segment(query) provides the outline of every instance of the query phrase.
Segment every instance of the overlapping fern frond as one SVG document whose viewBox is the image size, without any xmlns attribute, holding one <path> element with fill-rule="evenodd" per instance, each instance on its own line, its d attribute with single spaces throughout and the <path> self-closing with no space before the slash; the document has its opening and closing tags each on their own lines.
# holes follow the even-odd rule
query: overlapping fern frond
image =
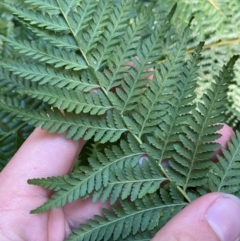
<svg viewBox="0 0 240 241">
<path fill-rule="evenodd" d="M 225 117 L 221 114 L 225 111 L 224 101 L 225 102 L 228 85 L 232 75 L 231 74 L 236 58 L 233 58 L 227 65 L 223 67 L 223 71 L 219 75 L 215 83 L 212 83 L 212 90 L 208 90 L 203 97 L 203 103 L 198 103 L 198 109 L 192 111 L 192 116 L 187 119 L 187 125 L 183 126 L 184 134 L 179 135 L 180 143 L 176 143 L 174 146 L 176 152 L 172 157 L 176 160 L 170 162 L 171 172 L 180 174 L 176 180 L 185 191 L 188 187 L 195 186 L 203 186 L 206 182 L 206 176 L 211 163 L 209 160 L 214 154 L 213 150 L 219 145 L 213 142 L 219 137 L 216 133 L 222 126 L 216 123 L 222 123 Z M 192 174 L 194 173 L 199 173 L 196 175 Z"/>
<path fill-rule="evenodd" d="M 104 210 L 104 217 L 95 216 L 95 220 L 91 220 L 86 224 L 82 225 L 80 230 L 73 230 L 73 232 L 66 240 L 70 241 L 77 240 L 85 241 L 90 240 L 98 241 L 103 240 L 119 240 L 127 238 L 129 234 L 135 235 L 141 230 L 140 232 L 143 232 L 147 230 L 151 230 L 156 227 L 160 228 L 169 218 L 172 212 L 176 212 L 186 205 L 185 201 L 181 198 L 181 194 L 179 194 L 175 187 L 171 187 L 171 192 L 175 194 L 172 195 L 179 195 L 180 199 L 176 200 L 172 199 L 170 195 L 162 189 L 160 196 L 156 194 L 152 194 L 144 197 L 144 198 L 136 200 L 134 204 L 129 202 L 120 203 L 122 204 L 116 207 L 114 206 L 112 207 L 113 211 Z"/>
<path fill-rule="evenodd" d="M 4 130 L 8 112 L 13 125 L 19 130 L 26 123 L 46 129 L 50 132 L 65 133 L 67 138 L 78 140 L 82 138 L 94 144 L 87 147 L 102 146 L 91 154 L 84 152 L 80 158 L 88 158 L 79 164 L 70 175 L 29 180 L 29 184 L 37 185 L 55 191 L 51 198 L 41 206 L 36 208 L 32 213 L 44 212 L 62 206 L 79 198 L 92 198 L 94 202 L 110 200 L 111 205 L 120 204 L 112 207 L 112 211 L 105 210 L 103 217 L 96 216 L 94 220 L 90 220 L 78 230 L 74 230 L 67 240 L 150 240 L 154 230 L 161 227 L 177 212 L 193 199 L 210 190 L 218 190 L 235 193 L 240 184 L 237 176 L 239 156 L 239 133 L 229 146 L 229 150 L 223 150 L 225 157 L 219 157 L 219 163 L 210 162 L 219 135 L 215 133 L 220 129 L 225 116 L 228 87 L 233 77 L 233 68 L 238 56 L 232 58 L 215 79 L 200 101 L 195 97 L 198 80 L 202 75 L 202 54 L 206 45 L 202 42 L 189 52 L 189 45 L 196 46 L 192 41 L 191 24 L 195 24 L 193 19 L 181 30 L 175 29 L 171 22 L 176 6 L 166 14 L 155 14 L 159 7 L 159 1 L 153 1 L 147 5 L 140 1 L 116 0 L 26 0 L 17 6 L 8 3 L 3 4 L 30 35 L 20 37 L 4 35 L 0 39 L 12 47 L 10 55 L 2 56 L 0 63 L 0 105 L 4 121 L 0 122 L 0 126 L 5 133 L 5 140 L 8 144 L 14 133 Z M 144 11 L 137 12 L 144 7 Z M 201 191 L 198 186 L 203 186 Z"/>
<path fill-rule="evenodd" d="M 229 150 L 223 149 L 222 150 L 222 151 L 224 155 L 224 159 L 222 156 L 218 156 L 218 158 L 219 162 L 213 166 L 212 170 L 209 174 L 209 183 L 211 191 L 218 191 L 225 192 L 229 193 L 230 192 L 234 194 L 238 194 L 239 192 L 239 183 L 238 179 L 239 167 L 240 155 L 239 157 L 240 139 L 240 135 L 238 131 L 237 131 L 235 136 L 232 137 L 231 142 L 228 143 L 228 146 Z"/>
<path fill-rule="evenodd" d="M 104 188 L 109 188 L 109 182 L 116 180 L 110 173 L 112 169 L 117 168 L 112 166 L 117 165 L 121 169 L 125 166 L 124 163 L 128 162 L 132 164 L 129 168 L 133 170 L 140 158 L 144 154 L 135 141 L 130 138 L 128 142 L 124 141 L 120 141 L 120 147 L 116 146 L 111 146 L 111 149 L 106 149 L 104 154 L 102 153 L 97 153 L 97 160 L 90 158 L 89 161 L 90 167 L 86 168 L 80 173 L 73 174 L 69 177 L 66 176 L 62 178 L 65 188 L 58 191 L 52 198 L 52 199 L 41 207 L 40 207 L 34 212 L 44 211 L 50 209 L 52 209 L 57 206 L 59 207 L 65 205 L 67 201 L 71 202 L 81 197 L 91 194 L 93 190 L 100 191 L 101 196 Z M 50 188 L 54 190 L 59 189 L 59 181 L 61 178 L 59 177 L 58 179 L 54 178 L 50 178 L 38 180 L 30 180 L 30 183 L 43 186 L 47 188 L 52 187 Z M 140 186 L 145 182 L 147 183 L 148 180 L 143 179 L 139 181 Z M 162 177 L 158 177 L 158 180 L 160 183 L 165 179 Z M 141 177 L 141 170 L 138 170 L 137 177 Z M 112 187 L 117 186 L 113 182 Z M 108 191 L 108 195 L 110 194 L 112 190 Z M 135 178 L 136 183 L 138 178 Z M 129 184 L 130 189 L 132 184 Z M 93 197 L 96 199 L 97 196 Z M 106 196 L 106 190 L 105 193 Z"/>
<path fill-rule="evenodd" d="M 206 90 L 211 86 L 211 82 L 218 73 L 221 68 L 233 54 L 240 54 L 240 25 L 239 10 L 240 2 L 239 0 L 233 1 L 228 0 L 226 1 L 215 1 L 216 5 L 213 5 L 210 0 L 199 1 L 179 0 L 178 3 L 179 7 L 176 12 L 172 20 L 175 27 L 181 29 L 183 23 L 187 24 L 189 18 L 194 16 L 194 18 L 191 29 L 192 29 L 191 40 L 188 45 L 187 49 L 188 49 L 187 53 L 190 54 L 197 45 L 199 41 L 205 41 L 205 45 L 202 52 L 202 60 L 200 64 L 200 78 L 198 78 L 198 86 L 197 90 L 198 100 Z M 240 63 L 238 60 L 234 70 L 235 78 L 234 76 L 235 81 L 231 86 L 228 92 L 228 98 L 230 109 L 226 116 L 226 120 L 230 123 L 238 125 L 239 121 L 239 116 L 234 114 L 240 112 L 239 103 L 240 72 Z M 156 13 L 163 11 L 166 12 L 173 3 L 173 0 L 159 0 Z"/>
</svg>

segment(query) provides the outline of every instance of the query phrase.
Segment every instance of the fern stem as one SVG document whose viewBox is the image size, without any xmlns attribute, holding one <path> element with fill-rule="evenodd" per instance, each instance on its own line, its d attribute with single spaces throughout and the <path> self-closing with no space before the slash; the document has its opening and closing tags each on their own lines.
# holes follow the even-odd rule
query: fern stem
<svg viewBox="0 0 240 241">
<path fill-rule="evenodd" d="M 196 143 L 196 145 L 193 153 L 192 160 L 190 164 L 189 170 L 188 171 L 188 175 L 187 173 L 185 183 L 183 187 L 183 191 L 185 192 L 188 187 L 188 185 L 190 178 L 191 172 L 192 172 L 194 167 L 194 163 L 198 153 L 200 144 L 201 144 L 201 140 L 203 135 L 204 130 L 206 127 L 207 121 L 209 120 L 205 119 L 203 124 L 202 125 L 201 131 L 198 133 L 200 133 L 195 143 Z M 212 109 L 211 107 L 210 109 Z"/>
<path fill-rule="evenodd" d="M 190 203 L 191 203 L 191 199 L 190 199 L 185 191 L 186 190 L 184 190 L 178 185 L 176 185 L 177 188 L 181 193 L 186 200 Z M 167 179 L 171 182 L 173 182 L 173 179 L 172 181 L 169 175 L 168 175 L 163 166 L 159 163 L 159 166 L 162 172 Z"/>
<path fill-rule="evenodd" d="M 60 6 L 59 1 L 60 0 L 57 0 L 59 8 L 61 12 L 64 17 L 65 21 L 66 21 L 73 36 L 76 41 L 77 45 L 78 45 L 78 49 L 79 49 L 82 55 L 88 66 L 90 66 L 90 64 L 84 52 L 81 48 L 78 40 L 76 37 L 76 35 L 74 31 L 71 26 L 71 25 L 68 20 L 67 16 L 69 12 L 69 10 L 65 13 Z M 69 2 L 69 6 L 71 6 L 73 1 L 70 4 Z"/>
<path fill-rule="evenodd" d="M 171 182 L 172 181 L 170 177 L 167 173 L 164 168 L 160 163 L 161 162 L 157 162 L 159 163 L 159 166 L 161 170 L 167 179 Z"/>
<path fill-rule="evenodd" d="M 188 202 L 191 203 L 192 202 L 190 198 L 188 196 L 186 192 L 177 185 L 177 188 Z"/>
<path fill-rule="evenodd" d="M 142 145 L 142 141 L 138 136 L 134 134 L 129 130 L 130 132 L 133 136 L 138 142 L 141 146 Z"/>
</svg>

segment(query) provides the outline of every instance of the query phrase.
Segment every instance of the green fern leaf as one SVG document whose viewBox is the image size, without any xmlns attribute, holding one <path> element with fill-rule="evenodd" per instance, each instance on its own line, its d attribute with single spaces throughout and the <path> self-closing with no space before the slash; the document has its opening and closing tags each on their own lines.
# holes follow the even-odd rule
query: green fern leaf
<svg viewBox="0 0 240 241">
<path fill-rule="evenodd" d="M 18 133 L 23 131 L 24 126 L 26 126 L 26 122 L 25 124 L 22 120 L 17 119 L 15 115 L 13 114 L 6 113 L 5 111 L 1 110 L 0 115 L 0 144 L 1 142 L 0 151 L 0 171 L 4 168 L 7 163 L 12 157 L 15 153 L 16 147 L 17 149 L 21 145 L 24 140 Z"/>
<path fill-rule="evenodd" d="M 107 99 L 103 93 L 99 90 L 95 93 L 84 93 L 84 95 L 80 94 L 79 91 L 71 90 L 66 90 L 59 88 L 45 85 L 40 87 L 28 89 L 29 90 L 20 90 L 19 93 L 28 95 L 35 99 L 42 100 L 52 106 L 68 112 L 73 112 L 77 114 L 81 113 L 81 112 L 85 113 L 89 113 L 92 115 L 104 115 L 107 111 L 112 109 L 112 107 Z"/>
<path fill-rule="evenodd" d="M 113 207 L 113 212 L 107 211 L 109 210 L 104 210 L 104 217 L 95 216 L 95 220 L 91 220 L 86 224 L 82 224 L 79 230 L 75 229 L 71 235 L 65 240 L 72 241 L 76 240 L 81 241 L 89 241 L 87 240 L 95 241 L 106 240 L 104 241 L 113 240 L 118 240 L 118 238 L 127 238 L 131 234 L 136 234 L 140 229 L 142 233 L 146 230 L 151 230 L 158 226 L 160 220 L 162 216 L 167 212 L 171 213 L 174 210 L 179 210 L 183 208 L 186 204 L 182 199 L 177 202 L 173 202 L 172 200 L 163 201 L 157 194 L 153 194 L 144 197 L 142 200 L 136 200 L 135 204 L 121 201 L 121 207 Z M 161 194 L 165 196 L 166 192 Z"/>
<path fill-rule="evenodd" d="M 27 125 L 23 120 L 17 118 L 16 113 L 7 112 L 2 109 L 0 113 L 0 144 L 1 142 L 0 151 L 0 169 L 2 169 L 13 156 L 18 148 L 19 149 L 22 144 L 25 140 L 30 134 L 33 130 L 32 126 Z M 32 109 L 41 110 L 44 106 L 38 101 L 27 98 L 26 97 L 18 96 L 14 93 L 15 100 L 16 104 L 20 103 L 22 107 L 27 107 L 25 108 Z M 17 85 L 9 86 L 5 89 L 1 91 L 0 96 L 1 99 L 11 98 L 12 94 L 12 88 L 15 92 L 15 90 L 20 87 L 16 84 Z"/>
<path fill-rule="evenodd" d="M 160 129 L 156 131 L 156 135 L 148 137 L 150 145 L 145 145 L 147 152 L 153 156 L 161 162 L 165 159 L 172 157 L 173 143 L 179 140 L 178 136 L 181 131 L 182 133 L 181 126 L 187 118 L 187 117 L 194 107 L 195 106 L 191 104 L 195 97 L 194 88 L 196 85 L 196 81 L 198 66 L 200 59 L 200 55 L 202 47 L 202 43 L 201 43 L 189 60 L 188 63 L 184 64 L 182 71 L 182 73 L 179 73 L 180 78 L 178 80 L 177 88 L 174 92 L 174 98 L 170 94 L 171 99 L 167 98 L 162 108 L 165 108 L 168 102 L 172 105 L 168 106 L 170 112 L 166 113 L 161 109 L 159 109 L 163 112 L 160 112 L 162 117 L 160 121 L 157 119 L 157 115 L 153 112 L 151 116 L 148 113 L 147 117 L 155 118 L 158 120 L 151 120 L 150 124 L 146 124 L 148 128 L 156 124 L 160 124 Z M 152 94 L 147 99 L 152 100 Z M 155 113 L 158 113 L 159 106 Z M 160 152 L 156 151 L 159 149 L 163 151 Z M 164 101 L 164 96 L 160 99 Z M 142 122 L 145 123 L 147 118 Z"/>
<path fill-rule="evenodd" d="M 72 35 L 68 35 L 56 32 L 50 31 L 44 30 L 46 31 L 42 31 L 42 29 L 29 25 L 28 28 L 37 36 L 41 38 L 47 42 L 51 43 L 53 46 L 61 48 L 67 50 L 78 50 L 79 48 L 74 37 Z"/>
<path fill-rule="evenodd" d="M 192 88 L 193 82 L 188 80 L 194 79 L 195 73 L 192 77 L 190 72 L 189 74 L 187 65 L 182 73 L 182 67 L 184 64 L 183 60 L 188 36 L 188 29 L 184 29 L 186 30 L 180 38 L 180 41 L 173 52 L 171 58 L 167 61 L 166 65 L 160 65 L 162 66 L 154 71 L 154 79 L 149 82 L 149 87 L 138 106 L 139 111 L 132 114 L 131 119 L 127 116 L 126 118 L 132 126 L 137 126 L 133 131 L 140 139 L 144 133 L 152 133 L 153 129 L 161 123 L 166 117 L 170 114 L 172 116 L 172 120 L 166 120 L 166 123 L 171 123 L 171 126 L 168 130 L 163 140 L 167 143 L 169 138 L 172 134 L 172 129 L 174 125 L 176 125 L 177 118 L 180 118 L 180 114 L 182 115 L 190 111 L 192 107 L 187 105 L 192 102 L 194 97 L 185 98 L 185 93 L 189 95 L 189 88 Z M 172 109 L 169 113 L 165 113 L 167 108 L 172 101 Z M 192 74 L 196 72 L 195 64 L 192 68 Z M 178 67 L 178 71 L 174 70 L 177 65 Z M 199 53 L 201 50 L 201 46 L 197 51 Z M 177 89 L 175 84 L 179 81 Z M 173 99 L 173 95 L 174 91 L 176 93 Z M 131 124 L 135 121 L 135 125 Z M 161 150 L 165 150 L 164 146 Z M 175 98 L 176 103 L 173 103 Z"/>
<path fill-rule="evenodd" d="M 53 64 L 55 68 L 63 67 L 64 65 L 65 69 L 72 69 L 76 71 L 79 70 L 86 69 L 87 67 L 84 60 L 81 56 L 77 55 L 73 52 L 66 51 L 64 50 L 60 50 L 50 45 L 43 42 L 37 42 L 33 41 L 29 42 L 30 41 L 15 40 L 8 38 L 2 38 L 6 41 L 11 45 L 13 46 L 13 48 L 19 51 L 19 53 L 29 56 L 42 62 L 45 62 L 49 64 Z"/>
<path fill-rule="evenodd" d="M 123 36 L 128 25 L 130 19 L 132 6 L 133 6 L 133 1 L 123 0 L 121 1 L 115 1 L 114 6 L 114 11 L 111 16 L 111 22 L 110 20 L 104 30 L 103 35 L 99 44 L 94 50 L 95 51 L 91 51 L 91 56 L 88 57 L 95 70 L 98 70 L 106 64 L 107 64 L 107 61 L 114 51 L 115 53 L 116 47 L 121 41 L 120 35 L 121 36 Z"/>
<path fill-rule="evenodd" d="M 23 140 L 22 133 L 28 133 L 26 123 L 46 129 L 50 132 L 65 133 L 67 138 L 78 140 L 82 138 L 88 141 L 76 163 L 72 175 L 29 180 L 28 183 L 46 188 L 55 192 L 46 203 L 32 211 L 32 213 L 44 212 L 64 205 L 68 202 L 91 197 L 93 202 L 99 200 L 104 201 L 109 200 L 111 205 L 117 203 L 111 211 L 104 210 L 102 218 L 98 216 L 84 224 L 80 224 L 80 230 L 74 230 L 67 240 L 99 241 L 104 240 L 150 240 L 154 232 L 159 229 L 189 202 L 210 191 L 223 191 L 239 195 L 239 181 L 237 180 L 240 134 L 233 138 L 227 150 L 222 150 L 225 157 L 219 157 L 219 163 L 212 163 L 210 159 L 214 149 L 219 145 L 214 142 L 220 135 L 216 134 L 225 118 L 224 114 L 226 97 L 233 71 L 233 65 L 237 57 L 232 59 L 215 80 L 210 89 L 203 96 L 200 102 L 196 104 L 196 95 L 197 81 L 205 75 L 210 76 L 207 67 L 215 57 L 210 60 L 205 58 L 215 46 L 210 46 L 215 40 L 208 38 L 205 46 L 200 45 L 193 51 L 196 41 L 190 38 L 190 25 L 179 33 L 169 21 L 176 21 L 172 16 L 176 9 L 176 4 L 166 17 L 164 5 L 169 5 L 171 1 L 145 1 L 111 0 L 24 0 L 21 5 L 4 4 L 6 8 L 16 17 L 13 22 L 17 33 L 3 34 L 0 41 L 0 47 L 7 48 L 1 53 L 0 70 L 0 141 L 3 145 L 0 149 L 0 165 L 4 165 L 1 159 L 3 156 L 8 161 L 13 152 Z M 196 32 L 198 25 L 192 25 L 192 32 Z M 198 74 L 199 66 L 202 73 Z"/>
<path fill-rule="evenodd" d="M 116 95 L 109 93 L 110 99 L 115 105 L 117 109 L 121 110 L 121 114 L 127 111 L 132 111 L 140 101 L 141 95 L 146 88 L 149 76 L 152 74 L 149 70 L 153 66 L 153 62 L 155 62 L 158 57 L 156 59 L 156 51 L 161 49 L 161 41 L 159 41 L 164 34 L 167 30 L 169 26 L 169 21 L 172 15 L 172 11 L 168 18 L 164 19 L 161 28 L 158 28 L 144 41 L 142 46 L 138 49 L 136 49 L 136 53 L 137 59 L 133 57 L 130 59 L 133 64 L 134 68 L 129 69 L 127 73 L 122 73 L 122 79 L 125 79 L 121 83 L 121 88 L 116 89 Z M 117 74 L 118 78 L 117 81 L 111 78 L 116 78 L 116 71 L 111 67 L 115 65 L 114 61 L 110 66 L 110 70 L 107 75 L 110 80 L 102 82 L 108 85 L 107 90 L 108 90 L 114 86 L 119 85 L 119 79 L 121 75 Z M 121 52 L 119 50 L 118 56 L 121 56 Z M 132 49 L 130 54 L 135 54 L 134 53 Z M 135 23 L 142 23 L 140 21 Z M 140 24 L 140 30 L 142 27 Z M 125 40 L 123 43 L 125 44 Z M 115 59 L 118 60 L 118 58 Z"/>
<path fill-rule="evenodd" d="M 121 237 L 116 240 L 117 241 L 147 241 L 151 240 L 154 236 L 159 230 L 159 228 L 156 228 L 150 231 L 140 232 L 134 235 L 130 235 L 126 238 L 121 238 Z"/>
<path fill-rule="evenodd" d="M 217 163 L 213 163 L 212 168 L 212 169 L 209 174 L 209 182 L 210 190 L 213 191 L 230 193 L 234 194 L 238 192 L 239 190 L 240 184 L 238 176 L 239 176 L 239 170 L 240 164 L 239 166 L 240 156 L 240 134 L 237 130 L 236 134 L 236 138 L 234 135 L 232 138 L 230 142 L 228 142 L 228 146 L 229 150 L 221 148 L 224 156 L 218 156 L 218 161 Z"/>
<path fill-rule="evenodd" d="M 136 49 L 141 36 L 147 26 L 148 18 L 150 14 L 150 7 L 144 11 L 141 15 L 133 19 L 131 25 L 127 29 L 120 44 L 116 47 L 116 53 L 113 53 L 111 60 L 108 61 L 108 69 L 105 69 L 103 75 L 98 74 L 99 80 L 100 78 L 101 83 L 105 88 L 108 93 L 114 88 L 122 84 L 123 73 L 126 73 L 131 67 L 126 65 L 126 61 L 127 63 L 133 55 L 137 56 Z"/>
<path fill-rule="evenodd" d="M 108 22 L 112 12 L 113 4 L 111 1 L 107 0 L 102 0 L 104 1 L 99 1 L 94 12 L 93 18 L 89 25 L 88 29 L 83 31 L 80 31 L 77 36 L 81 39 L 81 46 L 84 51 L 84 52 L 88 57 L 88 54 L 91 50 L 96 48 L 97 44 L 100 40 L 101 42 L 102 35 Z"/>
<path fill-rule="evenodd" d="M 70 178 L 64 177 L 62 178 L 58 177 L 58 179 L 53 178 L 29 180 L 28 182 L 35 185 L 46 186 L 53 187 L 54 189 L 59 187 L 58 182 L 56 184 L 56 181 L 61 179 L 61 182 L 64 182 L 64 188 L 59 190 L 53 195 L 51 199 L 41 206 L 32 212 L 42 212 L 53 208 L 62 206 L 66 204 L 66 202 L 71 202 L 79 198 L 90 194 L 94 190 L 99 190 L 102 186 L 106 188 L 109 184 L 109 174 L 111 167 L 117 164 L 119 167 L 123 167 L 125 162 L 128 162 L 136 165 L 143 153 L 135 143 L 132 140 L 130 146 L 128 141 L 120 141 L 120 148 L 116 146 L 111 146 L 111 149 L 105 149 L 105 156 L 101 153 L 97 153 L 97 160 L 90 158 L 89 161 L 92 169 L 86 169 L 83 174 L 82 172 L 70 175 Z"/>
<path fill-rule="evenodd" d="M 79 1 L 73 0 L 69 1 L 65 0 L 57 0 L 59 7 L 64 18 L 68 24 L 69 28 L 71 31 L 72 35 L 76 38 L 79 32 L 88 26 L 90 21 L 92 20 L 94 11 L 97 4 L 97 1 L 91 0 L 83 0 Z M 77 3 L 80 2 L 79 4 Z"/>
<path fill-rule="evenodd" d="M 131 201 L 135 201 L 137 198 L 141 198 L 147 194 L 152 193 L 159 189 L 161 183 L 167 180 L 162 174 L 160 169 L 156 162 L 152 160 L 147 161 L 143 159 L 140 164 L 133 165 L 132 161 L 125 162 L 124 166 L 119 167 L 117 162 L 112 168 L 108 185 L 94 192 L 93 199 L 95 201 L 101 197 L 101 202 L 105 202 L 109 199 L 111 204 L 115 203 L 119 199 L 123 200 L 130 197 Z"/>
<path fill-rule="evenodd" d="M 10 93 L 13 89 L 18 90 L 16 89 L 22 88 L 25 86 L 29 86 L 29 81 L 22 78 L 18 78 L 8 71 L 7 70 L 0 67 L 0 78 L 1 94 L 6 93 Z M 1 66 L 1 61 L 0 64 Z"/>
<path fill-rule="evenodd" d="M 56 191 L 56 192 L 60 190 L 60 189 L 64 189 L 63 190 L 68 188 L 67 182 L 66 180 L 70 177 L 66 175 L 67 176 L 55 177 L 51 177 L 44 179 L 45 178 L 39 179 L 34 179 L 28 180 L 28 183 L 34 185 L 38 185 L 50 190 Z"/>
<path fill-rule="evenodd" d="M 97 119 L 93 117 L 87 115 L 81 114 L 81 116 L 72 114 L 64 117 L 60 111 L 56 109 L 38 112 L 33 110 L 31 111 L 27 111 L 18 106 L 18 102 L 14 103 L 10 99 L 0 102 L 0 107 L 11 113 L 15 113 L 15 115 L 32 125 L 36 126 L 40 126 L 44 129 L 46 129 L 51 133 L 56 132 L 60 133 L 67 132 L 66 137 L 69 138 L 73 138 L 74 140 L 78 140 L 82 138 L 89 141 L 93 136 L 95 141 L 101 141 L 102 144 L 108 141 L 112 142 L 116 141 L 120 138 L 123 133 L 129 131 L 124 127 L 123 123 L 116 122 L 117 119 L 119 119 L 117 112 L 107 112 L 107 117 L 101 116 Z"/>
<path fill-rule="evenodd" d="M 63 18 L 59 15 L 54 15 L 50 16 L 49 14 L 43 14 L 40 12 L 38 12 L 24 8 L 21 6 L 16 6 L 9 4 L 4 3 L 3 5 L 13 14 L 26 21 L 33 25 L 37 25 L 39 27 L 43 27 L 50 30 L 57 31 L 63 31 L 67 33 L 69 32 L 69 27 Z"/>
<path fill-rule="evenodd" d="M 82 72 L 81 76 L 79 76 L 78 72 L 71 72 L 67 70 L 63 70 L 59 71 L 53 68 L 49 68 L 45 65 L 36 64 L 32 64 L 28 63 L 29 64 L 13 61 L 9 62 L 5 61 L 0 63 L 0 67 L 1 66 L 10 71 L 18 77 L 18 81 L 15 79 L 16 84 L 18 82 L 23 82 L 23 87 L 25 86 L 24 81 L 20 81 L 19 76 L 26 80 L 30 80 L 34 82 L 38 82 L 41 85 L 47 84 L 55 86 L 61 88 L 65 87 L 67 89 L 77 89 L 86 92 L 88 92 L 95 89 L 99 89 L 100 87 L 94 75 L 90 71 L 86 71 Z M 9 77 L 8 78 L 7 74 L 3 77 L 8 79 L 8 83 L 13 82 L 14 78 L 13 76 Z"/>
<path fill-rule="evenodd" d="M 213 155 L 213 149 L 219 146 L 215 143 L 210 144 L 220 136 L 215 132 L 223 126 L 215 123 L 223 122 L 223 117 L 221 114 L 225 111 L 224 103 L 225 105 L 226 92 L 231 76 L 229 73 L 233 71 L 233 66 L 238 57 L 237 55 L 231 59 L 227 65 L 223 67 L 223 71 L 220 72 L 219 77 L 216 78 L 216 83 L 212 84 L 212 90 L 208 90 L 206 94 L 203 97 L 203 103 L 199 103 L 198 106 L 199 110 L 194 110 L 192 117 L 188 119 L 188 126 L 184 126 L 183 129 L 187 136 L 181 134 L 180 139 L 182 143 L 175 144 L 174 146 L 177 153 L 173 154 L 174 161 L 170 161 L 170 168 L 168 171 L 168 175 L 172 176 L 175 181 L 186 191 L 188 187 L 203 186 L 207 181 L 206 177 L 210 167 L 211 163 L 209 160 Z M 173 177 L 174 175 L 179 177 L 177 179 Z"/>
</svg>

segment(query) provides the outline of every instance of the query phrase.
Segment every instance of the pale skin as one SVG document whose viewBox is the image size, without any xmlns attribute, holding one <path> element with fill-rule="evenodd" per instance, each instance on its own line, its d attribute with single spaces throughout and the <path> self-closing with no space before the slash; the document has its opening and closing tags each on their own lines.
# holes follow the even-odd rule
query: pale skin
<svg viewBox="0 0 240 241">
<path fill-rule="evenodd" d="M 84 141 L 75 142 L 71 140 L 66 140 L 63 135 L 51 134 L 37 128 L 26 141 L 5 168 L 0 174 L 0 241 L 61 241 L 70 234 L 73 227 L 78 227 L 80 222 L 85 222 L 88 218 L 92 218 L 96 214 L 101 214 L 102 207 L 108 207 L 108 203 L 103 204 L 99 203 L 92 204 L 90 200 L 78 200 L 63 207 L 40 214 L 29 214 L 30 210 L 34 209 L 46 201 L 51 193 L 43 188 L 27 184 L 27 180 L 32 178 L 41 177 L 56 176 L 66 174 L 70 172 L 75 161 L 84 144 Z M 165 225 L 156 235 L 152 240 L 155 241 L 203 241 L 225 241 L 227 237 L 227 241 L 235 241 L 240 233 L 240 225 L 236 226 L 232 225 L 228 228 L 232 235 L 228 236 L 221 236 L 221 232 L 214 230 L 206 219 L 206 212 L 214 203 L 221 199 L 230 200 L 234 209 L 232 213 L 226 215 L 228 223 L 237 222 L 236 218 L 240 215 L 240 205 L 229 197 L 222 193 L 213 193 L 203 196 L 190 204 Z"/>
</svg>

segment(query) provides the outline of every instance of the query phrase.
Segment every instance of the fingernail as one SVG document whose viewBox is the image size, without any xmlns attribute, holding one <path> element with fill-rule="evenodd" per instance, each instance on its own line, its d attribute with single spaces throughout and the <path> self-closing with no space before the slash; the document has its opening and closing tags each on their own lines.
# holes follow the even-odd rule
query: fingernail
<svg viewBox="0 0 240 241">
<path fill-rule="evenodd" d="M 235 241 L 240 240 L 240 199 L 239 199 L 235 196 L 227 194 L 217 199 L 208 209 L 205 217 L 207 221 L 213 230 L 219 238 L 222 241 Z"/>
</svg>

